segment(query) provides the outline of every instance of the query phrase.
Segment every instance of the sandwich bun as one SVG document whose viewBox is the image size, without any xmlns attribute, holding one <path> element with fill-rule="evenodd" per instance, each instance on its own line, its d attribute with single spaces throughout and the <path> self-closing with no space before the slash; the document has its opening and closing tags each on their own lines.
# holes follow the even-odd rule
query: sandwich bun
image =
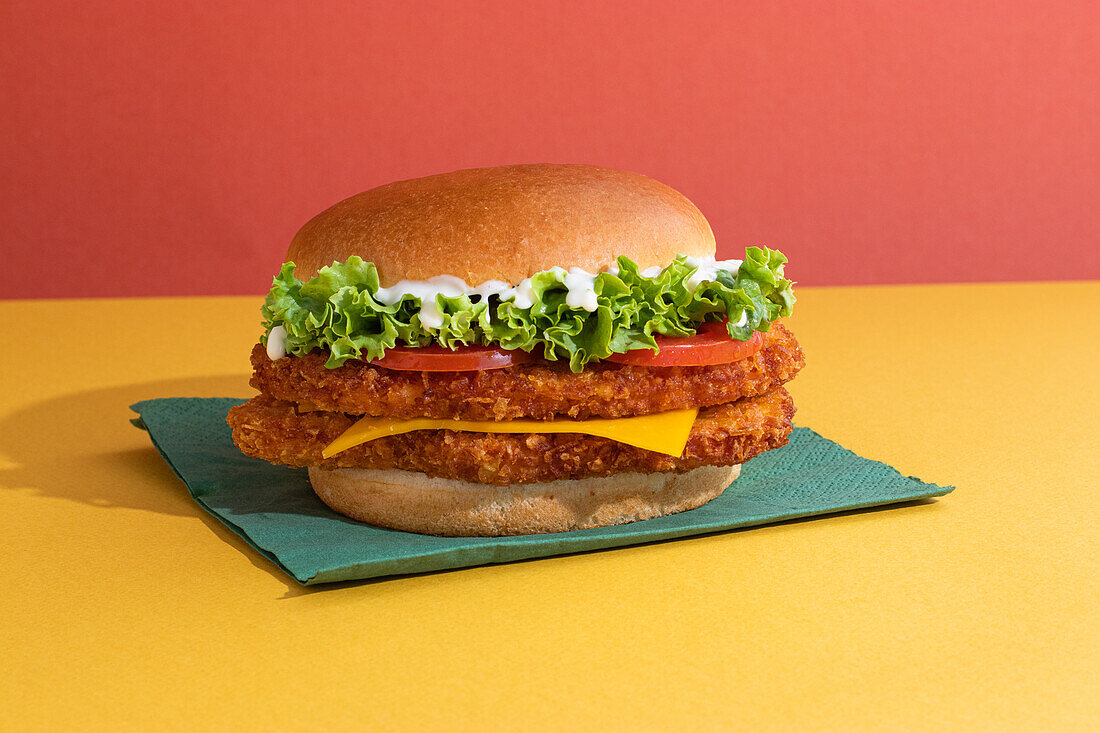
<svg viewBox="0 0 1100 733">
<path fill-rule="evenodd" d="M 356 255 L 376 265 L 383 288 L 402 280 L 424 280 L 437 275 L 457 276 L 472 286 L 493 279 L 515 284 L 535 273 L 555 267 L 578 267 L 594 273 L 613 265 L 617 256 L 625 255 L 643 268 L 668 265 L 678 253 L 702 258 L 715 256 L 715 239 L 708 222 L 696 206 L 676 190 L 640 174 L 586 165 L 534 164 L 463 170 L 387 184 L 348 198 L 315 216 L 295 235 L 285 259 L 296 264 L 296 276 L 305 281 L 323 267 Z"/>
<path fill-rule="evenodd" d="M 441 275 L 457 276 L 471 285 L 498 279 L 513 285 L 534 274 L 555 267 L 578 267 L 595 274 L 615 264 L 617 256 L 626 256 L 643 268 L 668 265 L 679 254 L 713 258 L 716 240 L 703 214 L 685 197 L 670 187 L 640 174 L 586 165 L 537 164 L 463 170 L 388 184 L 350 197 L 312 218 L 295 236 L 286 255 L 302 281 L 324 266 L 356 256 L 376 266 L 382 286 Z M 739 474 L 739 467 L 705 466 L 686 473 L 625 473 L 604 477 L 501 486 L 438 478 L 411 471 L 309 468 L 310 481 L 318 496 L 336 512 L 377 526 L 442 536 L 493 536 L 559 532 L 633 522 L 696 508 L 721 494 Z"/>
<path fill-rule="evenodd" d="M 740 465 L 728 466 L 705 466 L 683 473 L 625 473 L 602 477 L 500 486 L 433 477 L 414 472 L 395 470 L 309 468 L 308 473 L 313 489 L 326 505 L 339 513 L 373 525 L 405 531 L 442 536 L 498 536 L 560 532 L 629 523 L 697 508 L 720 495 L 740 474 Z"/>
</svg>

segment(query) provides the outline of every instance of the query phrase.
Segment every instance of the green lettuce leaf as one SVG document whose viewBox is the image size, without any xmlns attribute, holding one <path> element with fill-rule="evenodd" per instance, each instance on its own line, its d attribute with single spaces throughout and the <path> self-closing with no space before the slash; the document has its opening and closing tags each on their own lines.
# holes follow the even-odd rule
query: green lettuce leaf
<svg viewBox="0 0 1100 733">
<path fill-rule="evenodd" d="M 435 297 L 443 322 L 439 328 L 429 328 L 420 322 L 420 298 L 409 294 L 389 306 L 374 298 L 381 286 L 374 265 L 355 257 L 322 269 L 304 284 L 294 276 L 294 263 L 284 263 L 262 307 L 265 332 L 263 343 L 276 325 L 286 329 L 286 352 L 299 356 L 317 350 L 328 352 L 327 367 L 335 368 L 349 359 L 378 359 L 394 346 L 439 344 L 451 348 L 472 344 L 494 345 L 511 350 L 535 351 L 548 360 L 567 360 L 572 371 L 580 372 L 586 364 L 634 349 L 658 350 L 654 335 L 691 336 L 703 321 L 726 321 L 731 338 L 746 341 L 756 331 L 767 331 L 776 318 L 790 315 L 795 301 L 791 282 L 782 276 L 787 257 L 773 249 L 750 247 L 736 272 L 720 270 L 714 278 L 689 288 L 689 278 L 698 270 L 681 255 L 654 277 L 645 277 L 634 262 L 625 257 L 617 258 L 618 271 L 599 273 L 594 282 L 598 306 L 592 312 L 566 304 L 565 271 L 556 268 L 531 277 L 534 304 L 528 309 L 494 295 L 485 299 L 475 296 Z"/>
</svg>

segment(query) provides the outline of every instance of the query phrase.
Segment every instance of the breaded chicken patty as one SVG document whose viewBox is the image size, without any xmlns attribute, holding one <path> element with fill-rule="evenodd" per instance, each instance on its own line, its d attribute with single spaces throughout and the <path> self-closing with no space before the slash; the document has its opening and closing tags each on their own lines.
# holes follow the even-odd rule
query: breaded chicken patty
<svg viewBox="0 0 1100 733">
<path fill-rule="evenodd" d="M 626 472 L 685 472 L 705 465 L 737 465 L 765 451 L 786 445 L 795 408 L 787 391 L 780 388 L 767 394 L 700 410 L 683 455 L 677 458 L 593 436 L 570 434 L 494 434 L 445 430 L 417 431 L 373 440 L 323 460 L 321 450 L 355 423 L 356 417 L 334 412 L 298 412 L 294 404 L 262 395 L 234 408 L 228 413 L 234 441 L 243 453 L 275 463 L 299 467 L 397 469 L 422 472 L 430 476 L 501 485 L 603 476 Z"/>
<path fill-rule="evenodd" d="M 561 415 L 576 419 L 625 417 L 686 408 L 717 405 L 768 392 L 792 379 L 804 365 L 804 356 L 792 333 L 781 325 L 773 324 L 758 354 L 732 363 L 697 367 L 650 367 L 619 365 L 608 362 L 589 365 L 582 373 L 571 373 L 566 364 L 549 362 L 473 372 L 428 372 L 391 370 L 352 360 L 335 369 L 325 368 L 326 356 L 314 354 L 272 361 L 261 344 L 253 348 L 251 386 L 278 399 L 299 404 L 304 409 L 374 416 L 452 418 L 480 420 L 548 419 Z"/>
</svg>

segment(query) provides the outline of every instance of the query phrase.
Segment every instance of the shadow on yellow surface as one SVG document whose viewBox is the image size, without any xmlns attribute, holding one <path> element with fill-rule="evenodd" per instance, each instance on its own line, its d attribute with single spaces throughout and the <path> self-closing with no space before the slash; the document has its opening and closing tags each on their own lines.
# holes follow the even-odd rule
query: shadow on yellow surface
<svg viewBox="0 0 1100 733">
<path fill-rule="evenodd" d="M 6 459 L 0 470 L 0 485 L 9 490 L 33 491 L 40 495 L 68 499 L 100 507 L 124 507 L 167 514 L 192 516 L 197 513 L 186 490 L 146 438 L 127 421 L 135 416 L 127 406 L 143 399 L 171 396 L 219 396 L 242 393 L 242 378 L 235 376 L 136 384 L 77 393 L 36 403 L 0 419 L 0 444 Z M 170 481 L 171 491 L 149 490 L 153 487 L 165 487 Z M 119 481 L 122 476 L 134 476 L 136 481 Z"/>
<path fill-rule="evenodd" d="M 31 493 L 43 497 L 64 499 L 107 510 L 123 508 L 174 516 L 199 518 L 211 531 L 246 555 L 253 564 L 286 584 L 289 595 L 302 588 L 218 521 L 202 510 L 150 442 L 146 433 L 134 427 L 128 420 L 136 416 L 128 407 L 137 401 L 165 397 L 248 395 L 251 391 L 245 374 L 140 383 L 70 394 L 36 403 L 16 411 L 0 421 L 0 489 Z"/>
</svg>

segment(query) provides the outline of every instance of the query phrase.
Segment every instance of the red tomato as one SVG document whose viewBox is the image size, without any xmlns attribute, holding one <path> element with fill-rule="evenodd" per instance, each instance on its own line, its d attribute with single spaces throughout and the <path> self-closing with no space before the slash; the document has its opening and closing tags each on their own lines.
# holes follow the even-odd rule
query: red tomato
<svg viewBox="0 0 1100 733">
<path fill-rule="evenodd" d="M 654 336 L 659 350 L 656 354 L 648 349 L 635 349 L 623 354 L 613 354 L 605 359 L 614 363 L 644 366 L 702 366 L 735 362 L 753 355 L 761 349 L 763 344 L 763 334 L 757 330 L 747 341 L 737 341 L 728 335 L 724 322 L 704 322 L 695 336 L 681 337 Z"/>
<path fill-rule="evenodd" d="M 368 361 L 369 364 L 387 369 L 436 372 L 475 371 L 504 368 L 518 364 L 529 363 L 537 358 L 521 350 L 507 350 L 495 347 L 479 346 L 461 346 L 454 350 L 436 345 L 419 347 L 397 347 L 387 350 L 382 358 Z"/>
</svg>

